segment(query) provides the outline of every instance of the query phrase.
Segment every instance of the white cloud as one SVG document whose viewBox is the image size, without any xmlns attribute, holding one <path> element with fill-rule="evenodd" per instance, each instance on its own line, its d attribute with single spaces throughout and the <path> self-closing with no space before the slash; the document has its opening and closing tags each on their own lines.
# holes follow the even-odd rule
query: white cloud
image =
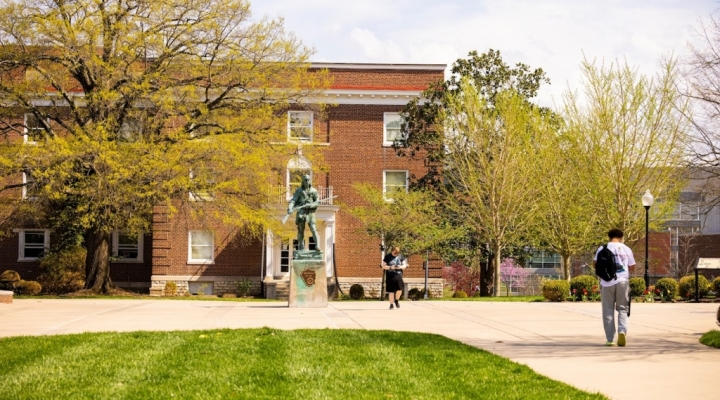
<svg viewBox="0 0 720 400">
<path fill-rule="evenodd" d="M 349 35 L 353 42 L 362 48 L 363 54 L 367 57 L 369 61 L 396 62 L 404 60 L 406 57 L 400 47 L 391 40 L 379 40 L 374 33 L 366 29 L 354 28 Z"/>
<path fill-rule="evenodd" d="M 697 26 L 698 19 L 717 10 L 715 0 L 607 0 L 603 1 L 547 0 L 541 2 L 534 0 L 448 0 L 441 2 L 426 0 L 395 0 L 391 2 L 376 0 L 341 2 L 334 0 L 264 0 L 253 7 L 259 14 L 284 15 L 287 27 L 318 50 L 315 60 L 343 62 L 432 63 L 451 64 L 472 50 L 484 52 L 491 48 L 500 50 L 507 63 L 523 62 L 534 68 L 542 67 L 552 80 L 552 85 L 540 93 L 540 101 L 548 106 L 553 96 L 558 102 L 562 91 L 568 86 L 578 89 L 583 52 L 589 59 L 609 62 L 623 58 L 646 74 L 655 74 L 659 57 L 673 53 L 677 56 L 685 55 L 687 42 L 694 40 L 693 27 Z"/>
</svg>

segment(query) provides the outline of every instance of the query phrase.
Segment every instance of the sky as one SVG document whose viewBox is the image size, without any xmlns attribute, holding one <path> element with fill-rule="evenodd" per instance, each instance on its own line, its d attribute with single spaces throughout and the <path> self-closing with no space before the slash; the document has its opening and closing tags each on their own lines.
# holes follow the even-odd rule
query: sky
<svg viewBox="0 0 720 400">
<path fill-rule="evenodd" d="M 673 55 L 681 58 L 687 54 L 689 44 L 700 45 L 701 23 L 720 11 L 720 0 L 448 0 L 441 1 L 410 0 L 250 0 L 255 17 L 284 17 L 286 29 L 293 32 L 307 45 L 316 49 L 312 62 L 401 63 L 451 64 L 475 49 L 481 54 L 491 48 L 500 51 L 505 62 L 512 65 L 520 61 L 534 68 L 543 68 L 552 84 L 540 90 L 538 101 L 542 106 L 560 105 L 563 90 L 581 90 L 581 64 L 584 57 L 591 61 L 608 64 L 617 60 L 625 60 L 645 75 L 657 74 L 659 58 Z"/>
</svg>

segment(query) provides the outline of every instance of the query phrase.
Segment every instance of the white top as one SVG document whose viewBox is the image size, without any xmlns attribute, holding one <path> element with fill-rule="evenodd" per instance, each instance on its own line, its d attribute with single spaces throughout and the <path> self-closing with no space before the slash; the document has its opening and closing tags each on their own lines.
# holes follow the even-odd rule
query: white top
<svg viewBox="0 0 720 400">
<path fill-rule="evenodd" d="M 623 271 L 616 273 L 617 278 L 609 282 L 600 279 L 600 285 L 604 287 L 612 286 L 620 282 L 629 282 L 629 267 L 636 264 L 632 250 L 627 246 L 620 242 L 609 242 L 607 245 L 611 252 L 612 252 L 617 256 L 617 260 L 623 267 Z M 597 261 L 597 255 L 602 249 L 601 245 L 596 252 L 594 259 L 594 261 Z"/>
</svg>

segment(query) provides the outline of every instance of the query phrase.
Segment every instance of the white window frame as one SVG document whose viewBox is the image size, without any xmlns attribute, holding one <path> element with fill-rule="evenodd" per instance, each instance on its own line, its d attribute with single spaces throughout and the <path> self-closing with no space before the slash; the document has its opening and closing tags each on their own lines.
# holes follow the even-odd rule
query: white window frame
<svg viewBox="0 0 720 400">
<path fill-rule="evenodd" d="M 312 142 L 314 135 L 314 113 L 310 111 L 296 111 L 288 111 L 287 118 L 287 135 L 289 141 Z M 303 138 L 293 137 L 292 133 L 291 118 L 291 114 L 304 114 L 310 116 L 309 125 L 305 127 L 310 129 L 310 138 Z"/>
<path fill-rule="evenodd" d="M 392 200 L 391 198 L 387 197 L 387 173 L 402 172 L 405 174 L 405 192 L 407 193 L 408 189 L 409 171 L 407 170 L 384 170 L 383 173 L 383 197 L 387 200 Z"/>
<path fill-rule="evenodd" d="M 112 262 L 121 262 L 125 263 L 130 262 L 143 262 L 143 257 L 144 245 L 143 234 L 139 234 L 137 238 L 137 244 L 138 254 L 137 258 L 126 258 L 120 257 L 120 245 L 119 240 L 121 233 L 117 230 L 112 232 L 112 254 L 117 255 L 118 258 Z"/>
<path fill-rule="evenodd" d="M 49 249 L 50 243 L 50 229 L 19 229 L 19 237 L 18 244 L 19 242 L 18 255 L 18 261 L 24 262 L 31 261 L 36 261 L 40 259 L 37 257 L 25 257 L 25 245 L 26 247 L 25 238 L 25 234 L 28 232 L 43 232 L 44 236 L 44 242 L 43 246 L 44 250 Z"/>
<path fill-rule="evenodd" d="M 189 230 L 188 233 L 188 264 L 214 264 L 215 247 L 214 238 L 214 232 L 207 230 Z M 192 259 L 192 239 L 193 233 L 209 233 L 212 240 L 210 246 L 212 250 L 210 259 Z"/>
<path fill-rule="evenodd" d="M 394 142 L 393 140 L 388 140 L 388 138 L 387 133 L 388 135 L 387 128 L 388 118 L 392 116 L 392 117 L 396 117 L 400 118 L 401 121 L 402 119 L 399 112 L 385 112 L 383 116 L 383 146 L 388 147 L 389 147 L 393 146 Z M 402 136 L 402 132 L 400 132 L 401 137 Z"/>
<path fill-rule="evenodd" d="M 28 196 L 28 189 L 26 185 L 28 182 L 28 177 L 26 172 L 22 172 L 22 184 L 23 182 L 22 191 L 22 197 L 20 197 L 24 200 L 28 200 L 33 201 L 31 200 L 35 200 L 38 198 L 35 196 Z"/>
<path fill-rule="evenodd" d="M 29 144 L 33 145 L 37 144 L 37 141 L 33 141 L 29 140 L 29 134 L 28 134 L 30 130 L 28 127 L 28 116 L 32 116 L 34 119 L 34 114 L 30 113 L 25 113 L 24 116 L 24 127 L 23 140 L 25 144 Z M 32 130 L 40 130 L 42 131 L 46 129 L 42 128 L 35 128 Z"/>
<path fill-rule="evenodd" d="M 189 193 L 189 200 L 194 202 L 205 201 L 205 202 L 209 201 L 213 201 L 216 199 L 215 198 L 211 192 L 200 192 L 196 193 L 191 191 Z M 192 169 L 191 169 L 189 174 L 190 180 L 194 179 L 194 173 Z"/>
</svg>

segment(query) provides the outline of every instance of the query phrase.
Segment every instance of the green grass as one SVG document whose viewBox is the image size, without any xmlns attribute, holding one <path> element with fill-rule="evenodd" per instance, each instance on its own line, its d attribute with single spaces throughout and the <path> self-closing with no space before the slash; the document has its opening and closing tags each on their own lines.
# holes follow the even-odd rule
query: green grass
<svg viewBox="0 0 720 400">
<path fill-rule="evenodd" d="M 497 297 L 479 297 L 457 298 L 435 298 L 431 300 L 456 301 L 469 301 L 492 302 L 541 302 L 545 299 L 541 296 L 499 296 Z"/>
<path fill-rule="evenodd" d="M 707 346 L 716 348 L 720 349 L 720 331 L 716 330 L 711 330 L 703 335 L 699 340 L 699 342 Z"/>
<path fill-rule="evenodd" d="M 107 333 L 30 337 L 0 338 L 0 397 L 11 399 L 98 399 L 102 398 L 157 399 L 181 398 L 216 399 L 250 398 L 254 399 L 295 398 L 320 399 L 438 399 L 442 398 L 477 399 L 606 399 L 602 395 L 588 393 L 534 373 L 530 368 L 438 335 L 403 332 L 348 330 L 301 330 L 287 331 L 265 328 L 244 330 Z"/>
</svg>

